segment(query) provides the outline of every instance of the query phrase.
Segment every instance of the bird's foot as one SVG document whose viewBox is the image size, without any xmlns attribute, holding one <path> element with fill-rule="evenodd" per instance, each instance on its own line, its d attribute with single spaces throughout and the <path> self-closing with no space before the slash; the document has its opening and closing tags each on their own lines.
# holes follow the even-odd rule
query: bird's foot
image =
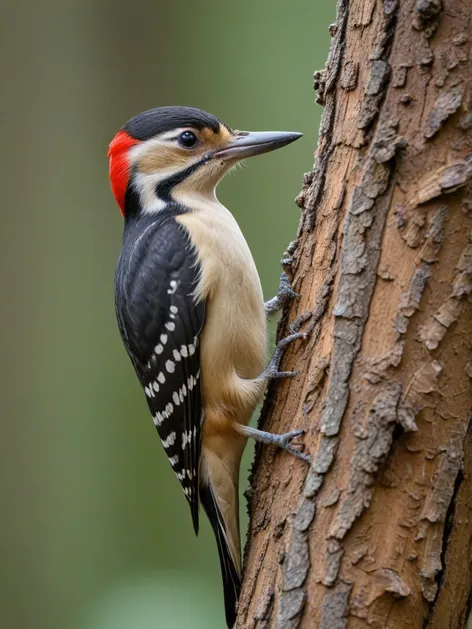
<svg viewBox="0 0 472 629">
<path fill-rule="evenodd" d="M 307 335 L 304 333 L 300 333 L 296 332 L 291 334 L 280 341 L 276 347 L 273 355 L 266 368 L 259 378 L 264 379 L 275 379 L 287 377 L 293 377 L 297 375 L 299 371 L 279 371 L 279 367 L 285 351 L 288 345 L 298 339 L 306 339 Z"/>
<path fill-rule="evenodd" d="M 281 275 L 277 295 L 264 304 L 266 316 L 268 318 L 280 311 L 284 306 L 290 303 L 295 299 L 299 299 L 300 296 L 291 288 L 290 281 L 286 272 L 284 270 Z"/>
<path fill-rule="evenodd" d="M 302 451 L 304 447 L 302 443 L 293 443 L 293 440 L 305 434 L 305 430 L 295 430 L 281 434 L 274 434 L 250 427 L 237 424 L 236 428 L 239 432 L 247 437 L 253 438 L 256 441 L 268 445 L 275 445 L 285 450 L 294 456 L 308 463 L 310 462 L 310 456 Z"/>
</svg>

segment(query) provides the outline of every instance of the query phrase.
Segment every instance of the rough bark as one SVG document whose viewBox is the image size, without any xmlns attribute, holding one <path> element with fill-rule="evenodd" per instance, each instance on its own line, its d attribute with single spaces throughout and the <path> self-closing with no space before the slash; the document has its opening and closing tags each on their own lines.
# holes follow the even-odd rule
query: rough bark
<svg viewBox="0 0 472 629">
<path fill-rule="evenodd" d="M 313 459 L 309 466 L 285 453 L 265 448 L 256 455 L 250 501 L 251 520 L 245 558 L 245 575 L 237 625 L 241 629 L 406 629 L 463 629 L 467 619 L 472 581 L 472 440 L 468 432 L 472 411 L 472 106 L 472 4 L 467 0 L 339 0 L 337 21 L 331 28 L 333 39 L 325 70 L 315 75 L 316 99 L 325 106 L 313 172 L 306 175 L 298 202 L 303 211 L 297 241 L 286 264 L 301 299 L 292 306 L 279 327 L 280 337 L 288 333 L 288 321 L 307 311 L 305 329 L 310 331 L 308 342 L 291 347 L 282 367 L 301 371 L 294 380 L 274 383 L 269 389 L 260 425 L 275 432 L 306 428 L 305 444 Z"/>
</svg>

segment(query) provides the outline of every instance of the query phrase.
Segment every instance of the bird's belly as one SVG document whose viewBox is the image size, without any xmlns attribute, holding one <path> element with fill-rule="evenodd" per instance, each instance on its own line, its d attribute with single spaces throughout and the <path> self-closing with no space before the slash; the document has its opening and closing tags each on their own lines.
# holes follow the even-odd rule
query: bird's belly
<svg viewBox="0 0 472 629">
<path fill-rule="evenodd" d="M 187 228 L 198 252 L 201 269 L 201 277 L 196 294 L 206 302 L 205 324 L 201 335 L 200 358 L 204 405 L 209 406 L 219 406 L 221 410 L 234 416 L 243 412 L 251 414 L 254 406 L 249 400 L 251 396 L 245 395 L 242 381 L 257 378 L 264 369 L 266 358 L 266 321 L 263 296 L 260 281 L 254 261 L 246 241 L 232 215 L 220 205 L 221 209 L 183 215 L 180 220 Z"/>
<path fill-rule="evenodd" d="M 202 363 L 213 368 L 215 375 L 225 376 L 229 373 L 234 372 L 242 378 L 247 379 L 255 378 L 260 374 L 264 367 L 266 356 L 266 324 L 262 300 L 258 309 L 254 309 L 255 296 L 250 294 L 252 286 L 240 286 L 234 291 L 234 287 L 222 286 L 216 295 L 211 298 L 208 303 L 206 320 L 201 339 Z"/>
<path fill-rule="evenodd" d="M 264 369 L 266 358 L 266 322 L 263 299 L 259 279 L 252 257 L 242 259 L 235 269 L 234 254 L 228 265 L 222 265 L 218 271 L 219 279 L 207 301 L 206 319 L 201 338 L 201 350 L 202 380 L 204 399 L 209 405 L 214 400 L 224 404 L 232 415 L 248 405 L 243 395 L 241 379 L 250 380 L 258 377 Z M 250 415 L 254 409 L 247 409 Z"/>
</svg>

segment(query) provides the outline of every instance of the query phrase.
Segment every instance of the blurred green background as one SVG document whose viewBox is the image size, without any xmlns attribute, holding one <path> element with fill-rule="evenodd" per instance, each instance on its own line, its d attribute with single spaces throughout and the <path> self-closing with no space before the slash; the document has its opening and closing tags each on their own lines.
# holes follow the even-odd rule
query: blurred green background
<svg viewBox="0 0 472 629">
<path fill-rule="evenodd" d="M 292 201 L 300 189 L 302 173 L 311 169 L 321 109 L 314 104 L 311 73 L 325 64 L 329 44 L 328 25 L 335 16 L 335 1 L 298 0 L 196 1 L 123 0 L 20 2 L 2 0 L 0 38 L 3 199 L 2 254 L 2 429 L 0 467 L 2 510 L 0 529 L 1 564 L 0 625 L 6 629 L 219 629 L 225 626 L 216 546 L 205 519 L 199 539 L 194 538 L 187 504 L 159 443 L 141 391 L 118 336 L 113 306 L 113 275 L 122 235 L 122 220 L 109 190 L 106 155 L 108 142 L 127 119 L 144 109 L 165 104 L 186 104 L 208 109 L 236 128 L 255 130 L 285 129 L 304 132 L 305 138 L 286 149 L 254 160 L 219 187 L 219 198 L 235 213 L 254 253 L 267 297 L 275 292 L 280 274 L 279 261 L 288 242 L 295 236 L 300 213 Z M 246 455 L 241 476 L 244 490 L 251 452 Z"/>
</svg>

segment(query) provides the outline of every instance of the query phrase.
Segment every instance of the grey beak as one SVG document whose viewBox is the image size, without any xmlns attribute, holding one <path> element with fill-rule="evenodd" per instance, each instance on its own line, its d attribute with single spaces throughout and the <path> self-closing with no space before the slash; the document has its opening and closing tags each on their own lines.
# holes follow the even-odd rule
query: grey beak
<svg viewBox="0 0 472 629">
<path fill-rule="evenodd" d="M 247 132 L 241 131 L 227 146 L 215 152 L 214 156 L 225 160 L 236 159 L 243 159 L 275 150 L 291 143 L 300 138 L 303 134 L 292 132 Z"/>
</svg>

